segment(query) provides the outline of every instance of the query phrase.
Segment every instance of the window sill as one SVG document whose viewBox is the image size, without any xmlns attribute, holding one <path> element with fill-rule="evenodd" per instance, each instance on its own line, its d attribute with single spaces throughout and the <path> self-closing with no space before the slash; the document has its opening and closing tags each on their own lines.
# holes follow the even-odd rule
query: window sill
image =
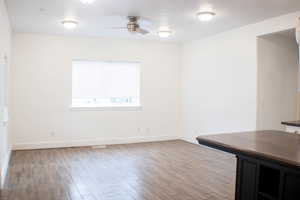
<svg viewBox="0 0 300 200">
<path fill-rule="evenodd" d="M 140 111 L 142 110 L 142 106 L 114 106 L 106 107 L 108 106 L 103 107 L 97 106 L 93 107 L 83 106 L 70 106 L 70 110 L 73 111 Z"/>
</svg>

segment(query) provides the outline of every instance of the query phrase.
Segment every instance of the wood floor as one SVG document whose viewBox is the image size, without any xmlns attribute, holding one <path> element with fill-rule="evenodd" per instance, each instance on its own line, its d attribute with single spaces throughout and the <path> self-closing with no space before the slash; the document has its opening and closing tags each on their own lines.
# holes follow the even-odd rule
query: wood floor
<svg viewBox="0 0 300 200">
<path fill-rule="evenodd" d="M 1 200 L 234 200 L 235 170 L 236 161 L 234 156 L 204 147 L 177 140 L 175 141 L 119 145 L 112 145 L 105 149 L 94 149 L 89 147 L 23 151 L 14 151 L 12 155 L 9 172 L 2 195 Z"/>
</svg>

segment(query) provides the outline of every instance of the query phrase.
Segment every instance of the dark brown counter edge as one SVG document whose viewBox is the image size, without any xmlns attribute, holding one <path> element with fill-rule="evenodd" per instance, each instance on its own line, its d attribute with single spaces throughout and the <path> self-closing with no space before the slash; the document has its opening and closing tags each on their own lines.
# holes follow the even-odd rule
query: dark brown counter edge
<svg viewBox="0 0 300 200">
<path fill-rule="evenodd" d="M 226 152 L 237 155 L 246 156 L 248 156 L 264 160 L 271 161 L 278 163 L 278 164 L 294 168 L 300 169 L 300 163 L 278 157 L 267 154 L 266 154 L 259 152 L 248 150 L 243 149 L 228 145 L 219 142 L 213 141 L 209 139 L 204 138 L 200 136 L 196 138 L 199 144 L 202 145 L 203 145 Z"/>
<path fill-rule="evenodd" d="M 284 122 L 281 122 L 281 124 L 291 126 L 300 127 L 300 121 L 288 121 Z"/>
</svg>

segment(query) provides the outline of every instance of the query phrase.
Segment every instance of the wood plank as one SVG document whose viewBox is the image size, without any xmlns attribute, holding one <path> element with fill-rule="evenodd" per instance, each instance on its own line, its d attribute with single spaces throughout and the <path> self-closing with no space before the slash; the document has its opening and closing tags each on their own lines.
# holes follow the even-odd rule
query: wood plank
<svg viewBox="0 0 300 200">
<path fill-rule="evenodd" d="M 215 150 L 178 140 L 174 141 L 118 145 L 112 145 L 105 149 L 81 148 L 71 148 L 24 151 L 14 151 L 12 155 L 11 164 L 1 199 L 6 200 L 108 200 L 208 200 L 233 200 L 235 187 L 235 172 L 236 160 L 234 156 Z"/>
</svg>

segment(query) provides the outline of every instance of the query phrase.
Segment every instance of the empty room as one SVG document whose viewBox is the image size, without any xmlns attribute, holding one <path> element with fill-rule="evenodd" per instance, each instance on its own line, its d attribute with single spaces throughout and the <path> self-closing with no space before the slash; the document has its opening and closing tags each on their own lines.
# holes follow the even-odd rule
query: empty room
<svg viewBox="0 0 300 200">
<path fill-rule="evenodd" d="M 0 0 L 0 200 L 300 200 L 300 75 L 299 53 L 300 35 L 300 0 L 227 0 Z"/>
</svg>

